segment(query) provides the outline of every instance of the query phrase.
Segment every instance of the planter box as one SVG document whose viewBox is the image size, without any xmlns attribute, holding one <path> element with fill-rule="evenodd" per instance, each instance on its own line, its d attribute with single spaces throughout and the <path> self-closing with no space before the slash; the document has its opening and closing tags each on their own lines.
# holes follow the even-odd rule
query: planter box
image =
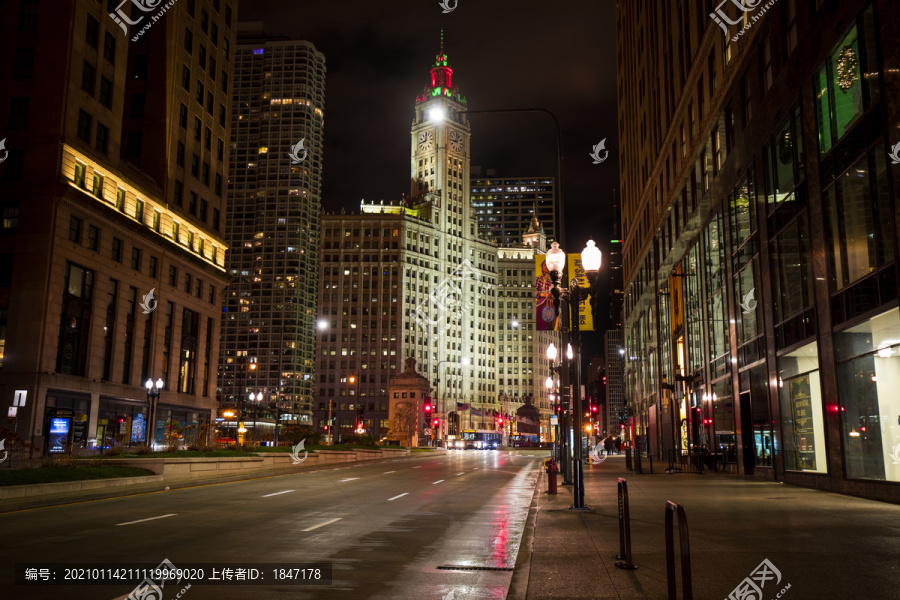
<svg viewBox="0 0 900 600">
<path fill-rule="evenodd" d="M 163 475 L 152 475 L 135 477 L 99 479 L 67 482 L 47 483 L 27 485 L 6 486 L 0 487 L 0 500 L 33 497 L 112 488 L 163 481 Z"/>
</svg>

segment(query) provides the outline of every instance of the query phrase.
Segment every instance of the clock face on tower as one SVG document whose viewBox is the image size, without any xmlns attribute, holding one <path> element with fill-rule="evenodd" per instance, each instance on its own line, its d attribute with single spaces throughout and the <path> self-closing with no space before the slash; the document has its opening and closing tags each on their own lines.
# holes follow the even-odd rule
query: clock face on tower
<svg viewBox="0 0 900 600">
<path fill-rule="evenodd" d="M 433 131 L 429 130 L 423 132 L 419 134 L 418 139 L 418 146 L 419 150 L 426 151 L 432 150 L 434 146 L 434 135 Z"/>
<path fill-rule="evenodd" d="M 452 151 L 457 152 L 461 152 L 463 147 L 463 135 L 457 131 L 454 130 L 449 133 L 449 145 Z"/>
</svg>

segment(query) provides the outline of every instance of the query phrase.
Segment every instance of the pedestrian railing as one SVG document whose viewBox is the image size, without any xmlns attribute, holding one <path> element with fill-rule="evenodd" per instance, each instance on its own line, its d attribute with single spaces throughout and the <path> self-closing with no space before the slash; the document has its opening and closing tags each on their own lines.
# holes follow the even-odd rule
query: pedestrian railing
<svg viewBox="0 0 900 600">
<path fill-rule="evenodd" d="M 668 500 L 666 504 L 665 526 L 666 556 L 668 600 L 677 600 L 676 583 L 674 537 L 674 518 L 677 514 L 679 533 L 682 592 L 682 600 L 692 600 L 692 586 L 688 527 L 684 510 L 682 506 Z"/>
<path fill-rule="evenodd" d="M 620 542 L 620 553 L 615 557 L 622 562 L 616 562 L 615 566 L 622 569 L 631 570 L 637 569 L 637 566 L 632 563 L 632 557 L 630 523 L 630 515 L 627 485 L 627 481 L 622 478 L 618 478 L 618 511 Z"/>
</svg>

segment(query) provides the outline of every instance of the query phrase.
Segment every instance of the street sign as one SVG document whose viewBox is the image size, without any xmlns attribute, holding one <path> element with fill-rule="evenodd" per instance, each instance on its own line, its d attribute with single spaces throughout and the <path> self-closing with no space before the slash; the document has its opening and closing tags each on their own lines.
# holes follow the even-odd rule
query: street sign
<svg viewBox="0 0 900 600">
<path fill-rule="evenodd" d="M 428 436 L 429 435 L 432 433 L 430 428 L 425 428 L 424 431 L 424 435 Z"/>
<path fill-rule="evenodd" d="M 26 403 L 27 395 L 27 390 L 15 390 L 14 395 L 14 399 L 13 406 L 18 407 L 24 407 Z"/>
<path fill-rule="evenodd" d="M 551 426 L 554 426 L 558 425 L 558 416 L 555 415 L 551 415 L 550 418 L 550 422 Z"/>
<path fill-rule="evenodd" d="M 18 415 L 17 414 L 18 407 L 14 406 L 10 406 L 12 407 L 8 407 L 8 417 L 10 418 L 14 418 Z"/>
</svg>

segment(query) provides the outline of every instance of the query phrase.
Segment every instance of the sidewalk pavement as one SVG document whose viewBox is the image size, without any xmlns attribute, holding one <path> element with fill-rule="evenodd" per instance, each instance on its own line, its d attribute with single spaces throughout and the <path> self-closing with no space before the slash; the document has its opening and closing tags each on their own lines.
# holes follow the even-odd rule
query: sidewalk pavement
<svg viewBox="0 0 900 600">
<path fill-rule="evenodd" d="M 542 471 L 530 512 L 530 526 L 524 534 L 509 596 L 510 600 L 575 599 L 667 599 L 664 508 L 668 499 L 683 506 L 688 526 L 694 600 L 789 600 L 865 598 L 900 598 L 900 506 L 773 482 L 764 482 L 726 474 L 636 474 L 626 471 L 624 457 L 615 456 L 596 466 L 585 460 L 585 502 L 592 510 L 571 512 L 572 486 L 560 486 L 558 496 L 547 495 L 547 473 Z M 638 570 L 624 570 L 614 567 L 619 549 L 617 477 L 627 479 L 631 520 L 632 560 Z M 780 579 L 765 580 L 761 595 L 730 595 L 766 558 L 780 573 Z M 682 598 L 677 518 L 674 525 L 675 569 L 678 575 L 677 598 Z"/>
</svg>

